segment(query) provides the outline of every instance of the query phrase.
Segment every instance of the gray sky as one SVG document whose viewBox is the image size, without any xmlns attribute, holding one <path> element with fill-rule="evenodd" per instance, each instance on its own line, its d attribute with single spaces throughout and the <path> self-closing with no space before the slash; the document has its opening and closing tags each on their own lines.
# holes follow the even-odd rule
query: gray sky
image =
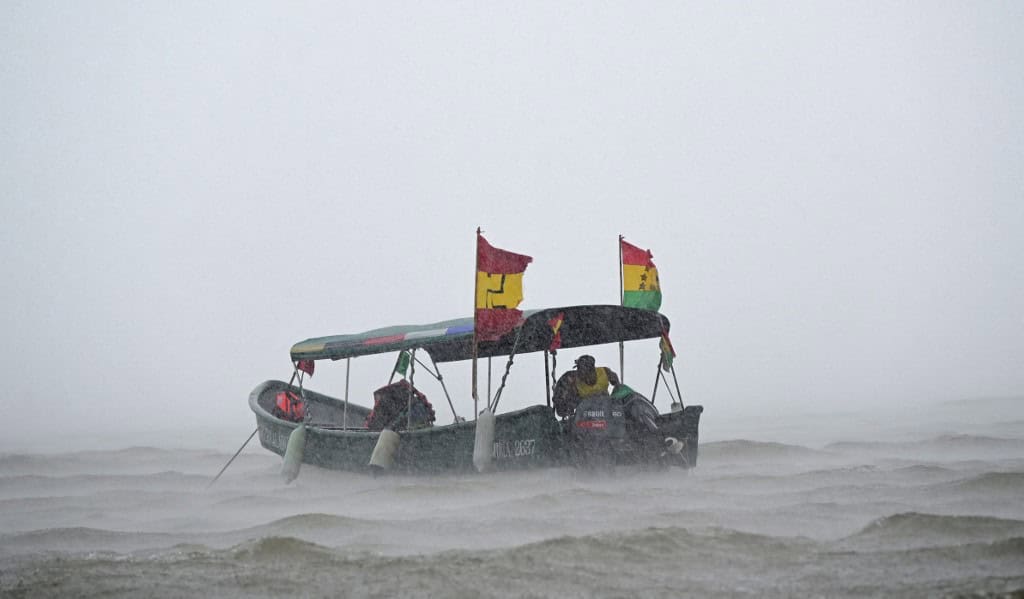
<svg viewBox="0 0 1024 599">
<path fill-rule="evenodd" d="M 493 245 L 534 256 L 525 279 L 525 308 L 618 301 L 617 234 L 654 251 L 686 399 L 721 414 L 778 408 L 840 411 L 853 404 L 1024 394 L 1024 8 L 1020 2 L 780 3 L 409 3 L 5 2 L 0 8 L 0 250 L 3 405 L 8 416 L 30 413 L 60 433 L 97 427 L 166 428 L 215 425 L 253 427 L 246 396 L 263 379 L 289 377 L 288 348 L 303 338 L 471 315 L 475 227 L 482 226 Z M 524 357 L 507 407 L 544 401 L 540 360 Z M 388 377 L 392 357 L 354 362 L 353 398 L 362 401 Z M 630 344 L 625 371 L 645 391 L 656 359 L 654 347 Z M 311 387 L 341 395 L 344 366 L 330 363 L 316 374 Z M 468 410 L 468 370 L 448 369 L 464 415 Z"/>
</svg>

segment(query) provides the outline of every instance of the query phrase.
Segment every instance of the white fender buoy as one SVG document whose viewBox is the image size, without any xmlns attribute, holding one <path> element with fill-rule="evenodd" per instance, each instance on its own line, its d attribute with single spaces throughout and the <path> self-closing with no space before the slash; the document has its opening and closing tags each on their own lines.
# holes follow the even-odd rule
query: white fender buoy
<svg viewBox="0 0 1024 599">
<path fill-rule="evenodd" d="M 285 453 L 281 473 L 286 484 L 290 483 L 298 476 L 303 458 L 306 439 L 306 428 L 304 422 L 292 431 L 289 437 Z"/>
<path fill-rule="evenodd" d="M 495 422 L 495 417 L 489 408 L 481 412 L 476 420 L 474 449 L 473 454 L 473 463 L 478 472 L 483 472 L 490 469 L 492 465 Z"/>
<path fill-rule="evenodd" d="M 390 429 L 384 428 L 380 433 L 369 462 L 369 466 L 384 469 L 389 469 L 393 462 L 395 453 L 398 447 L 400 439 L 398 433 Z"/>
</svg>

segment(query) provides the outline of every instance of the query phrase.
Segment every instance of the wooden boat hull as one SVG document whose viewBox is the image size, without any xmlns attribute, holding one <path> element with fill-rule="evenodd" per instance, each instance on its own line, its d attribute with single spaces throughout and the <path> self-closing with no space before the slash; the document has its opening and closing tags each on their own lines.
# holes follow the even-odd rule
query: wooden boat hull
<svg viewBox="0 0 1024 599">
<path fill-rule="evenodd" d="M 496 415 L 493 449 L 493 464 L 496 471 L 580 465 L 580 454 L 565 423 L 558 421 L 550 407 L 539 405 Z M 370 410 L 350 402 L 346 410 L 342 401 L 332 397 L 306 390 L 307 412 L 307 437 L 302 462 L 330 469 L 360 472 L 366 471 L 380 433 L 361 428 Z M 464 422 L 400 432 L 400 440 L 391 469 L 396 472 L 423 474 L 472 471 L 476 423 Z M 274 417 L 271 412 L 277 393 L 290 387 L 282 381 L 266 381 L 254 389 L 250 396 L 250 406 L 256 416 L 261 444 L 267 449 L 283 456 L 291 433 L 298 424 Z M 688 406 L 685 411 L 659 415 L 657 422 L 660 435 L 673 436 L 686 441 L 685 458 L 671 463 L 690 468 L 696 465 L 701 406 Z M 638 444 L 614 457 L 617 463 L 657 463 L 662 441 L 659 435 L 657 445 Z"/>
</svg>

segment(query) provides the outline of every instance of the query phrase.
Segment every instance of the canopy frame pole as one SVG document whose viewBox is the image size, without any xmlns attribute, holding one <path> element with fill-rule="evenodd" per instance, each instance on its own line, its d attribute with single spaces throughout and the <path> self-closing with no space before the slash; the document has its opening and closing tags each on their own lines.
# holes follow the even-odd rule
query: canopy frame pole
<svg viewBox="0 0 1024 599">
<path fill-rule="evenodd" d="M 656 375 L 653 389 L 650 400 L 653 406 L 660 380 L 661 376 L 661 362 L 660 359 L 656 369 Z"/>
<path fill-rule="evenodd" d="M 423 362 L 418 358 L 414 358 L 420 365 L 440 383 L 452 412 L 454 422 L 458 422 L 459 418 L 454 407 L 449 393 L 447 389 L 442 375 L 435 359 L 428 351 L 428 355 L 430 355 L 434 370 L 433 371 Z"/>
<path fill-rule="evenodd" d="M 307 399 L 304 387 L 304 372 L 296 367 L 295 375 L 297 374 L 299 393 L 302 399 L 304 409 L 303 422 L 308 422 L 311 418 L 311 410 L 307 409 L 310 405 Z"/>
<path fill-rule="evenodd" d="M 557 383 L 557 380 L 556 376 L 557 372 L 557 351 L 552 351 L 551 354 L 552 359 L 551 364 L 551 371 L 550 378 L 551 382 L 550 387 L 553 390 Z"/>
<path fill-rule="evenodd" d="M 409 386 L 407 398 L 407 421 L 406 430 L 412 430 L 411 418 L 413 397 L 415 392 L 413 383 L 415 371 L 415 357 L 416 349 L 413 347 L 411 354 L 410 366 L 408 382 L 409 382 Z"/>
<path fill-rule="evenodd" d="M 660 368 L 660 363 L 659 365 L 658 376 L 664 379 L 666 390 L 670 397 L 673 403 L 677 401 L 676 397 L 674 396 L 670 387 L 668 383 L 667 377 L 663 374 Z"/>
<path fill-rule="evenodd" d="M 549 351 L 545 349 L 544 354 L 544 362 L 545 374 L 544 378 L 545 382 L 546 402 L 547 407 L 552 407 L 551 398 L 551 388 L 548 386 L 547 381 L 550 375 L 549 370 Z"/>
<path fill-rule="evenodd" d="M 622 243 L 624 236 L 620 234 L 619 236 L 618 251 L 619 257 L 618 261 L 620 290 L 620 306 L 624 306 L 624 278 L 622 258 Z M 625 383 L 624 362 L 624 343 L 620 340 L 618 343 L 619 348 L 620 370 L 619 368 L 620 381 Z"/>
<path fill-rule="evenodd" d="M 347 429 L 347 416 L 349 401 L 349 391 L 350 373 L 351 357 L 347 358 L 346 359 L 345 392 L 344 397 L 343 420 L 343 429 Z"/>
<path fill-rule="evenodd" d="M 679 386 L 678 381 L 673 362 L 670 366 L 671 372 L 673 376 L 674 381 L 678 398 L 678 402 L 680 406 L 680 410 L 684 409 L 684 405 L 682 399 L 682 395 Z M 666 383 L 667 386 L 667 380 Z"/>
<path fill-rule="evenodd" d="M 479 277 L 479 252 L 481 232 L 481 228 L 477 226 L 476 235 L 476 244 L 474 248 L 475 258 L 474 285 L 473 308 L 473 317 L 472 362 L 471 392 L 473 401 L 474 411 L 474 423 L 477 419 L 478 413 L 478 376 L 477 367 L 478 347 L 477 334 L 478 330 L 477 325 L 477 300 Z"/>
<path fill-rule="evenodd" d="M 492 356 L 487 356 L 487 393 L 488 405 L 490 405 L 492 398 Z"/>
</svg>

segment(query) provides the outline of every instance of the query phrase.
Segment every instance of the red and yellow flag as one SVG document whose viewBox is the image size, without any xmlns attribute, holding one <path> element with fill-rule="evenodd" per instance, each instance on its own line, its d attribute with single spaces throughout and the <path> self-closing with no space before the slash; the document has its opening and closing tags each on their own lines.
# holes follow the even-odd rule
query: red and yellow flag
<svg viewBox="0 0 1024 599">
<path fill-rule="evenodd" d="M 475 332 L 477 340 L 486 341 L 494 341 L 517 326 L 522 321 L 522 312 L 516 308 L 523 299 L 522 279 L 527 266 L 532 261 L 532 257 L 503 250 L 492 246 L 478 233 L 475 315 Z"/>
<path fill-rule="evenodd" d="M 623 274 L 622 286 L 623 291 L 622 306 L 631 307 L 657 311 L 660 307 L 662 298 L 660 285 L 657 270 L 652 260 L 653 256 L 650 251 L 639 248 L 628 243 L 620 237 L 620 246 Z"/>
<path fill-rule="evenodd" d="M 561 346 L 562 341 L 561 338 L 561 329 L 564 319 L 564 313 L 561 312 L 547 322 L 552 329 L 552 339 L 550 343 L 548 351 L 551 352 L 556 352 Z"/>
</svg>

